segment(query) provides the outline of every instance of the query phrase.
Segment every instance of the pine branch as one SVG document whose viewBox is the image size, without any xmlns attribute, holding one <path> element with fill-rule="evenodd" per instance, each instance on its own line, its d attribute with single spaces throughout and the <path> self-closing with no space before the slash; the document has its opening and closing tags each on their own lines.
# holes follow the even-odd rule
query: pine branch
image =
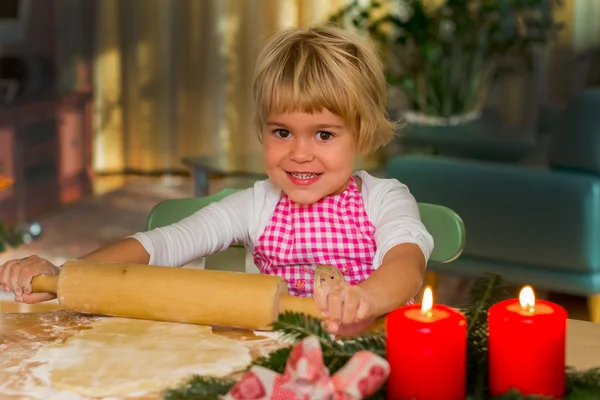
<svg viewBox="0 0 600 400">
<path fill-rule="evenodd" d="M 363 350 L 371 351 L 385 358 L 386 341 L 385 335 L 375 334 L 338 341 L 334 341 L 330 335 L 323 328 L 319 319 L 293 312 L 286 312 L 279 315 L 278 320 L 271 325 L 274 330 L 280 332 L 284 338 L 292 339 L 296 343 L 309 336 L 315 336 L 319 339 L 323 353 L 324 363 L 330 372 L 334 373 L 338 370 L 357 352 Z M 258 360 L 257 364 L 281 373 L 285 370 L 285 363 L 292 348 L 284 348 Z"/>
<path fill-rule="evenodd" d="M 366 399 L 367 400 L 385 400 L 387 399 L 385 385 L 383 387 L 371 396 Z"/>
<path fill-rule="evenodd" d="M 333 346 L 335 350 L 335 354 L 342 356 L 348 356 L 350 357 L 359 351 L 370 351 L 382 357 L 386 357 L 386 335 L 380 333 L 359 337 L 334 342 Z"/>
<path fill-rule="evenodd" d="M 468 326 L 467 334 L 474 329 L 487 321 L 487 312 L 491 306 L 498 302 L 514 297 L 514 293 L 509 288 L 499 275 L 487 275 L 475 281 L 470 290 L 469 295 L 469 301 L 467 306 L 462 308 L 468 320 L 474 324 Z"/>
<path fill-rule="evenodd" d="M 576 371 L 571 368 L 567 368 L 567 386 L 565 400 L 591 400 L 600 398 L 600 367 L 585 371 Z M 549 397 L 528 395 L 523 395 L 514 390 L 505 394 L 493 398 L 493 400 L 553 400 Z"/>
<path fill-rule="evenodd" d="M 565 399 L 568 400 L 594 400 L 600 398 L 600 393 L 598 390 L 592 389 L 575 388 Z"/>
<path fill-rule="evenodd" d="M 566 371 L 567 375 L 567 393 L 573 394 L 577 391 L 593 392 L 597 398 L 600 398 L 600 368 L 595 368 L 583 371 L 578 371 L 571 367 L 568 367 Z M 571 399 L 570 395 L 568 399 Z"/>
<path fill-rule="evenodd" d="M 208 377 L 194 376 L 184 384 L 178 388 L 166 390 L 163 394 L 163 400 L 219 400 L 219 395 L 224 395 L 233 387 L 236 381 L 232 379 Z"/>
<path fill-rule="evenodd" d="M 291 346 L 281 348 L 273 352 L 266 356 L 261 357 L 257 359 L 253 362 L 253 365 L 257 365 L 269 369 L 278 373 L 283 373 L 285 370 L 287 364 L 287 360 L 291 352 L 293 347 Z"/>
<path fill-rule="evenodd" d="M 525 395 L 523 395 L 517 391 L 511 391 L 507 393 L 499 396 L 494 397 L 493 400 L 554 400 L 551 398 L 541 396 Z"/>
<path fill-rule="evenodd" d="M 473 394 L 474 399 L 484 399 L 489 397 L 488 390 L 488 337 L 487 314 L 490 307 L 494 304 L 498 302 L 512 297 L 513 295 L 499 275 L 483 276 L 475 282 L 472 287 L 469 294 L 469 303 L 463 310 L 467 320 L 467 386 L 468 392 Z"/>
<path fill-rule="evenodd" d="M 315 336 L 318 338 L 324 352 L 333 350 L 333 341 L 329 333 L 327 333 L 321 324 L 321 320 L 301 313 L 286 311 L 278 316 L 278 320 L 271 324 L 272 329 L 281 333 L 284 338 L 292 339 L 296 343 L 309 336 Z"/>
<path fill-rule="evenodd" d="M 342 340 L 333 342 L 333 350 L 323 352 L 324 363 L 327 368 L 332 374 L 336 372 L 345 365 L 356 352 L 363 351 L 369 351 L 385 358 L 386 354 L 386 340 L 385 335 L 379 334 L 372 334 L 372 335 Z"/>
</svg>

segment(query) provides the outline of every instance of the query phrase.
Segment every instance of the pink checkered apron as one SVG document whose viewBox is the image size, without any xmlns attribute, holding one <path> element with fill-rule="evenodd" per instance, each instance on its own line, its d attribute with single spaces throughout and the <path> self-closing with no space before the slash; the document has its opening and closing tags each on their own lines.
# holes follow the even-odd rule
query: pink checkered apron
<svg viewBox="0 0 600 400">
<path fill-rule="evenodd" d="M 348 188 L 341 194 L 326 197 L 311 205 L 301 205 L 293 202 L 284 194 L 276 207 L 270 222 L 256 244 L 254 251 L 254 261 L 261 273 L 280 276 L 288 282 L 288 290 L 290 294 L 305 297 L 312 296 L 315 267 L 321 264 L 337 267 L 343 274 L 346 282 L 353 285 L 361 283 L 373 272 L 373 260 L 377 249 L 374 237 L 375 227 L 368 219 L 361 194 L 358 189 L 355 180 L 351 178 Z"/>
</svg>

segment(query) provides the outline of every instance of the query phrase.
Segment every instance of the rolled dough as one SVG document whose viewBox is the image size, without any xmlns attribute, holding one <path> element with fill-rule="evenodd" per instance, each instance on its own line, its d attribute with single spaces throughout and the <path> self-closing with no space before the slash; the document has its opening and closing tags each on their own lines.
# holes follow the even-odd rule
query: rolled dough
<svg viewBox="0 0 600 400">
<path fill-rule="evenodd" d="M 192 374 L 216 376 L 224 376 L 247 367 L 251 361 L 249 349 L 240 342 L 213 334 L 211 327 L 185 324 L 114 318 L 110 318 L 93 322 L 92 328 L 70 338 L 66 342 L 42 348 L 35 356 L 36 361 L 46 363 L 41 367 L 47 370 L 50 385 L 57 390 L 74 392 L 84 396 L 93 397 L 126 396 L 146 392 L 156 392 L 178 385 Z"/>
</svg>

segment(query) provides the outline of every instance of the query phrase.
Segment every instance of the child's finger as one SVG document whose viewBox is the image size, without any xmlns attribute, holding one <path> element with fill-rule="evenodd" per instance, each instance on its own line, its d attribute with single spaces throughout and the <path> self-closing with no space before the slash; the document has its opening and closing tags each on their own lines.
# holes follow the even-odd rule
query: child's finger
<svg viewBox="0 0 600 400">
<path fill-rule="evenodd" d="M 329 293 L 333 287 L 332 285 L 325 285 L 318 288 L 315 288 L 313 292 L 313 297 L 315 301 L 317 307 L 321 313 L 323 317 L 328 317 L 329 313 L 329 308 L 328 301 Z"/>
<path fill-rule="evenodd" d="M 32 294 L 23 294 L 23 295 L 19 297 L 15 297 L 15 300 L 19 302 L 31 304 L 47 301 L 51 300 L 56 298 L 56 295 L 51 293 L 34 293 Z"/>
<path fill-rule="evenodd" d="M 328 316 L 330 320 L 338 324 L 340 324 L 342 320 L 343 304 L 345 300 L 345 292 L 342 285 L 334 285 L 331 289 L 328 295 Z"/>
<path fill-rule="evenodd" d="M 0 271 L 1 273 L 0 280 L 5 292 L 7 292 L 12 291 L 11 276 L 11 271 L 16 262 L 17 261 L 9 261 L 3 265 Z"/>
<path fill-rule="evenodd" d="M 360 301 L 360 296 L 356 292 L 351 290 L 347 290 L 343 303 L 342 324 L 349 324 L 354 323 L 356 319 Z"/>
<path fill-rule="evenodd" d="M 332 321 L 328 320 L 327 321 L 323 321 L 323 328 L 330 334 L 336 334 L 338 333 L 340 329 L 340 325 Z"/>
<path fill-rule="evenodd" d="M 26 260 L 22 262 L 21 268 L 16 269 L 13 273 L 14 281 L 14 291 L 15 295 L 20 296 L 31 293 L 31 289 L 27 294 L 27 286 L 31 287 L 31 283 L 32 278 L 30 268 L 29 270 L 29 265 L 31 262 Z"/>
<path fill-rule="evenodd" d="M 366 320 L 369 316 L 370 310 L 369 303 L 367 299 L 363 297 L 360 301 L 357 309 L 355 322 L 360 322 Z"/>
<path fill-rule="evenodd" d="M 361 331 L 362 331 L 367 327 L 373 323 L 373 319 L 368 319 L 360 322 L 344 325 L 337 326 L 336 334 L 340 337 L 351 337 L 359 335 Z M 334 332 L 329 332 L 332 333 Z"/>
</svg>

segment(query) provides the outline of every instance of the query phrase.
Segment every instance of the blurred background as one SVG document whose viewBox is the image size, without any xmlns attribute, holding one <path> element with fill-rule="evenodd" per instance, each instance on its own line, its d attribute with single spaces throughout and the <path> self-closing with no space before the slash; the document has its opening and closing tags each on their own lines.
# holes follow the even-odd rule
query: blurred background
<svg viewBox="0 0 600 400">
<path fill-rule="evenodd" d="M 600 2 L 588 0 L 153 0 L 1 0 L 0 5 L 0 178 L 14 182 L 0 192 L 0 263 L 35 253 L 58 264 L 145 228 L 146 219 L 153 206 L 165 199 L 213 194 L 224 188 L 244 188 L 264 177 L 260 144 L 249 126 L 252 113 L 251 86 L 254 61 L 270 34 L 289 27 L 334 23 L 371 41 L 380 53 L 390 84 L 388 108 L 390 116 L 405 123 L 394 141 L 383 150 L 359 161 L 356 167 L 382 177 L 395 177 L 408 185 L 418 201 L 446 205 L 458 213 L 465 223 L 467 243 L 464 253 L 453 263 L 429 266 L 435 276 L 437 301 L 460 304 L 472 280 L 487 273 L 498 273 L 515 285 L 532 284 L 540 294 L 564 305 L 574 318 L 600 320 Z M 234 252 L 205 266 L 224 269 L 242 263 L 244 259 Z M 3 311 L 34 309 L 29 306 L 0 302 Z"/>
</svg>

